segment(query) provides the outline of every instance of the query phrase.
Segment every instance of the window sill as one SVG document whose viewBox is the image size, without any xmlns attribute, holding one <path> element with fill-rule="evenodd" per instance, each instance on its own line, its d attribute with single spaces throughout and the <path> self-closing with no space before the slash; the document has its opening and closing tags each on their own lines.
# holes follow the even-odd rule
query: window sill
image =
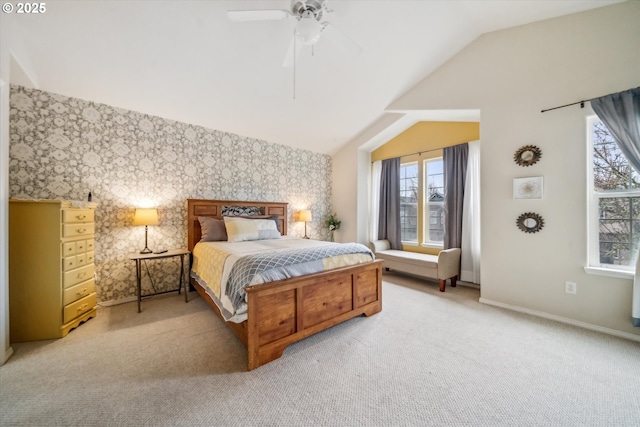
<svg viewBox="0 0 640 427">
<path fill-rule="evenodd" d="M 432 244 L 425 243 L 421 244 L 421 247 L 426 248 L 443 249 L 443 245 L 441 244 Z"/>
<path fill-rule="evenodd" d="M 603 276 L 618 278 L 629 279 L 633 280 L 635 275 L 634 271 L 613 269 L 612 268 L 594 267 L 584 267 L 584 270 L 587 274 Z"/>
</svg>

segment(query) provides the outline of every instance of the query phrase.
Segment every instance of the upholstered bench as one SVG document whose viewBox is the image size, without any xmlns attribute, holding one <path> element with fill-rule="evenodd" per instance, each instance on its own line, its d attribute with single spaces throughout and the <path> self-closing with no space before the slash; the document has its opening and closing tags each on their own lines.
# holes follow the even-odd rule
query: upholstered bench
<svg viewBox="0 0 640 427">
<path fill-rule="evenodd" d="M 451 286 L 455 288 L 459 270 L 461 249 L 457 248 L 453 248 L 440 251 L 438 255 L 432 255 L 399 250 L 390 249 L 390 243 L 386 240 L 378 240 L 371 242 L 371 249 L 375 254 L 377 258 L 383 260 L 383 266 L 388 270 L 390 269 L 438 280 L 439 282 L 439 290 L 444 293 L 447 279 L 451 279 Z"/>
</svg>

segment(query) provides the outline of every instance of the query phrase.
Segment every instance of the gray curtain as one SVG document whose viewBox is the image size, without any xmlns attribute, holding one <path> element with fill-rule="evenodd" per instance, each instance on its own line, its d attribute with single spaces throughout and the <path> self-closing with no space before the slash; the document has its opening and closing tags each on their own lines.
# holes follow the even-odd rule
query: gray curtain
<svg viewBox="0 0 640 427">
<path fill-rule="evenodd" d="M 444 183 L 445 191 L 445 228 L 444 241 L 443 245 L 444 249 L 455 248 L 460 248 L 462 241 L 462 223 L 464 192 L 468 158 L 468 144 L 464 143 L 456 146 L 448 147 L 443 150 Z"/>
<path fill-rule="evenodd" d="M 611 133 L 620 149 L 634 169 L 640 173 L 640 87 L 604 96 L 590 101 L 593 109 Z M 636 270 L 633 287 L 632 300 L 632 324 L 636 327 L 640 327 L 640 254 L 638 254 L 636 262 Z"/>
<path fill-rule="evenodd" d="M 400 158 L 395 158 L 382 161 L 382 166 L 380 192 L 380 205 L 379 216 L 378 239 L 387 239 L 390 243 L 391 249 L 402 249 L 401 240 L 400 211 Z"/>
<path fill-rule="evenodd" d="M 591 100 L 591 105 L 594 111 L 606 126 L 616 141 L 619 147 L 635 170 L 640 173 L 640 87 L 634 89 L 630 89 L 626 91 L 612 94 Z"/>
</svg>

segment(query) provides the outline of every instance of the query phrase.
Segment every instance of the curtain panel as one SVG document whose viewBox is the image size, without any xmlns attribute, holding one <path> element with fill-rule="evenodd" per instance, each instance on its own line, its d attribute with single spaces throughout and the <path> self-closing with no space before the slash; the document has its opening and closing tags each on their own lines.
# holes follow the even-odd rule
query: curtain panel
<svg viewBox="0 0 640 427">
<path fill-rule="evenodd" d="M 604 96 L 590 101 L 594 111 L 606 126 L 615 140 L 617 144 L 633 168 L 640 173 L 640 87 Z M 632 308 L 632 322 L 634 326 L 640 327 L 640 256 L 637 256 L 635 277 L 633 285 Z"/>
<path fill-rule="evenodd" d="M 369 219 L 370 217 L 370 241 L 378 240 L 380 204 L 381 173 L 382 169 L 382 161 L 375 161 L 372 165 L 371 185 L 370 212 Z"/>
<path fill-rule="evenodd" d="M 445 198 L 444 202 L 445 208 L 445 226 L 444 241 L 443 245 L 444 249 L 455 248 L 460 248 L 462 239 L 462 221 L 464 198 L 464 189 L 465 185 L 468 159 L 468 143 L 444 148 L 443 155 Z"/>
<path fill-rule="evenodd" d="M 378 239 L 385 239 L 389 241 L 392 249 L 402 250 L 401 239 L 400 208 L 400 158 L 382 160 L 380 188 L 380 197 Z"/>
<path fill-rule="evenodd" d="M 468 160 L 464 196 L 462 227 L 462 235 L 460 268 L 461 266 L 460 280 L 476 284 L 480 284 L 480 262 L 481 258 L 480 231 L 481 224 L 480 219 L 480 141 L 469 142 Z"/>
</svg>

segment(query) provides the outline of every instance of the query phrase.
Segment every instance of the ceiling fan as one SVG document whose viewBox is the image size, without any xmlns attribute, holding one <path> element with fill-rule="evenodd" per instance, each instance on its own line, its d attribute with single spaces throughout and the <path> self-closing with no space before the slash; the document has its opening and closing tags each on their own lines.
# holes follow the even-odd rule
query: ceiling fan
<svg viewBox="0 0 640 427">
<path fill-rule="evenodd" d="M 326 38 L 349 56 L 356 56 L 360 54 L 362 49 L 359 45 L 344 33 L 327 21 L 322 21 L 324 15 L 332 12 L 327 6 L 327 0 L 291 0 L 291 10 L 277 9 L 251 10 L 227 10 L 227 16 L 231 21 L 242 22 L 251 21 L 282 20 L 288 18 L 294 18 L 298 21 L 282 66 L 288 67 L 294 65 L 296 58 L 304 46 L 314 46 L 322 38 Z"/>
</svg>

